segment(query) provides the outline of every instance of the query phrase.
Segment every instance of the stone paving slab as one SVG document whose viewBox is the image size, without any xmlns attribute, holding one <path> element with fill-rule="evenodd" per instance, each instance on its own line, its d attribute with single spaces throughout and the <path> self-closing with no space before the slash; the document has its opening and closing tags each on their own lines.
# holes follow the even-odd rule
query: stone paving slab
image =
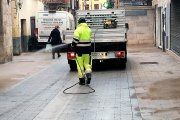
<svg viewBox="0 0 180 120">
<path fill-rule="evenodd" d="M 123 71 L 119 71 L 119 74 L 115 71 L 110 71 L 94 72 L 93 75 L 92 87 L 95 88 L 96 92 L 91 94 L 83 95 L 68 95 L 62 94 L 62 91 L 56 96 L 38 116 L 36 116 L 35 120 L 73 120 L 71 119 L 78 120 L 132 120 L 142 120 L 141 115 L 138 108 L 138 102 L 136 97 L 132 98 L 131 99 L 131 95 L 135 94 L 135 92 L 134 87 L 130 88 L 131 85 L 132 87 L 132 79 L 129 68 L 126 69 L 128 70 Z M 88 87 L 82 86 L 76 86 L 70 91 L 68 92 L 74 91 L 78 92 L 78 91 L 83 89 L 87 91 L 89 91 Z M 73 83 L 71 82 L 66 85 L 66 87 L 69 86 Z M 54 106 L 53 108 L 52 110 L 52 106 Z M 58 108 L 58 106 L 62 106 Z M 117 74 L 112 74 L 115 73 Z"/>
<path fill-rule="evenodd" d="M 180 57 L 175 56 L 169 52 L 162 52 L 162 50 L 157 48 L 153 46 L 130 46 L 128 50 L 128 56 L 130 64 L 131 62 L 131 67 L 134 85 L 138 98 L 140 109 L 143 119 L 148 120 L 179 120 L 180 118 L 180 113 L 179 115 L 180 109 L 180 93 L 180 86 L 179 88 L 180 82 Z M 146 63 L 147 64 L 142 64 L 142 63 Z"/>
<path fill-rule="evenodd" d="M 142 120 L 139 110 L 137 98 L 135 95 L 135 91 L 133 86 L 132 77 L 130 66 L 128 66 L 126 70 L 117 70 L 103 71 L 93 72 L 92 88 L 95 88 L 96 92 L 91 94 L 83 95 L 69 95 L 63 94 L 63 90 L 67 87 L 77 82 L 77 71 L 73 72 L 69 71 L 69 69 L 66 58 L 65 53 L 61 58 L 42 71 L 30 77 L 28 77 L 10 89 L 6 91 L 0 93 L 0 119 L 3 120 L 67 120 L 119 120 L 123 119 L 130 120 Z M 88 91 L 87 87 L 78 85 L 73 88 L 73 91 Z"/>
<path fill-rule="evenodd" d="M 31 52 L 23 53 L 19 56 L 14 56 L 12 62 L 9 62 L 4 64 L 0 64 L 0 90 L 1 92 L 5 91 L 9 89 L 13 86 L 19 83 L 25 79 L 25 78 L 30 77 L 35 74 L 42 70 L 47 68 L 47 67 L 55 62 L 55 60 L 52 60 L 51 55 L 51 53 L 44 52 L 38 51 L 36 52 Z"/>
<path fill-rule="evenodd" d="M 177 120 L 180 118 L 179 114 L 180 110 L 179 107 L 180 105 L 179 98 L 180 89 L 178 89 L 179 85 L 180 71 L 180 63 L 178 59 L 152 46 L 128 46 L 128 61 L 126 70 L 119 70 L 99 71 L 93 72 L 93 80 L 91 85 L 97 92 L 86 95 L 67 95 L 62 93 L 64 89 L 77 82 L 77 72 L 70 72 L 67 63 L 65 53 L 61 59 L 53 61 L 49 66 L 41 67 L 45 70 L 39 72 L 38 74 L 34 74 L 26 78 L 26 73 L 18 84 L 5 91 L 0 92 L 0 120 L 143 120 Z M 78 85 L 72 89 L 76 92 L 83 90 L 90 90 L 84 87 Z M 37 61 L 42 57 L 37 56 Z M 32 59 L 29 55 L 29 60 L 33 60 Z M 5 70 L 6 66 L 7 65 L 3 65 Z M 48 61 L 52 59 L 49 57 Z M 32 67 L 34 65 L 28 64 Z"/>
</svg>

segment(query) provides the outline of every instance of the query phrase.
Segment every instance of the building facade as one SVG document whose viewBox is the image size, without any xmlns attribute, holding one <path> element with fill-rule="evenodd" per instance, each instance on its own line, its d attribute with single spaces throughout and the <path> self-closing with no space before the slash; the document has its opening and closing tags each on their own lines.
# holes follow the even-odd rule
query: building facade
<svg viewBox="0 0 180 120">
<path fill-rule="evenodd" d="M 171 51 L 177 55 L 180 56 L 180 1 L 178 0 L 153 0 L 153 6 L 155 7 L 156 11 L 156 30 L 155 34 L 156 38 L 156 46 L 160 48 L 162 48 L 163 51 Z"/>
<path fill-rule="evenodd" d="M 104 9 L 103 4 L 107 1 L 105 0 L 79 0 L 79 9 L 82 10 L 89 10 L 100 9 Z"/>
<path fill-rule="evenodd" d="M 49 10 L 64 10 L 68 11 L 70 9 L 70 5 L 73 0 L 42 0 L 42 1 L 45 6 L 45 11 L 46 9 Z"/>
<path fill-rule="evenodd" d="M 30 39 L 34 34 L 35 22 L 35 18 L 37 11 L 41 10 L 45 10 L 45 6 L 46 7 L 44 3 L 46 0 L 0 0 L 0 63 L 5 63 L 13 60 L 13 55 L 19 55 L 23 52 L 25 52 L 29 51 L 28 44 L 28 43 Z M 60 1 L 61 2 L 61 6 L 60 7 L 66 8 L 70 7 L 71 1 L 72 0 L 56 0 L 58 2 Z M 55 0 L 49 0 L 50 2 L 55 1 Z"/>
<path fill-rule="evenodd" d="M 0 63 L 5 63 L 11 61 L 12 61 L 13 57 L 13 56 L 12 52 L 13 54 L 12 39 L 12 22 L 11 18 L 12 20 L 11 13 L 11 5 L 9 1 L 5 0 L 1 0 L 0 3 Z"/>
<path fill-rule="evenodd" d="M 20 8 L 18 12 L 19 20 L 19 24 L 20 28 L 18 29 L 20 29 L 21 43 L 20 41 L 22 52 L 27 52 L 28 50 L 28 42 L 30 38 L 30 37 L 34 35 L 35 22 L 35 18 L 37 11 L 44 10 L 44 6 L 42 2 L 37 0 L 21 0 L 21 10 Z"/>
</svg>

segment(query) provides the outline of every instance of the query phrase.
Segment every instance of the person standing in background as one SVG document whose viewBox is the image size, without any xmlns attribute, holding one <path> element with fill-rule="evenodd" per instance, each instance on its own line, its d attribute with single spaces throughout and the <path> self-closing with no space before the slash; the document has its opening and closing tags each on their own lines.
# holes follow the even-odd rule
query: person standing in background
<svg viewBox="0 0 180 120">
<path fill-rule="evenodd" d="M 52 49 L 52 58 L 55 59 L 55 53 L 57 53 L 57 54 L 58 59 L 61 55 L 60 56 L 60 51 L 58 47 L 58 44 L 59 46 L 62 42 L 61 35 L 60 34 L 59 27 L 57 24 L 54 29 L 51 31 L 48 41 L 49 44 L 50 42 L 53 48 Z"/>
</svg>

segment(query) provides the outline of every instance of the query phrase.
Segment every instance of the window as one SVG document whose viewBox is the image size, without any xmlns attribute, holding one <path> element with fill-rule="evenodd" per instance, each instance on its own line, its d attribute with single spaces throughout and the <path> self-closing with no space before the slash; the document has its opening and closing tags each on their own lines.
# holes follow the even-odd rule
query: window
<svg viewBox="0 0 180 120">
<path fill-rule="evenodd" d="M 120 3 L 120 4 L 124 5 L 135 6 L 151 6 L 152 4 L 152 0 L 121 0 Z"/>
<path fill-rule="evenodd" d="M 85 10 L 89 10 L 89 4 L 86 4 L 85 6 Z"/>
<path fill-rule="evenodd" d="M 99 4 L 94 4 L 94 9 L 99 9 Z"/>
</svg>

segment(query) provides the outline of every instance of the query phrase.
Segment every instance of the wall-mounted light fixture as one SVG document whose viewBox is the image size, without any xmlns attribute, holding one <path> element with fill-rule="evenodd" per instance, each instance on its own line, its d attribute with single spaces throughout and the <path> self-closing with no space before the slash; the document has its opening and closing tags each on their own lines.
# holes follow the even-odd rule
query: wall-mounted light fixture
<svg viewBox="0 0 180 120">
<path fill-rule="evenodd" d="M 17 2 L 17 5 L 20 10 L 22 7 L 23 2 L 20 0 Z M 14 1 L 16 0 L 7 0 L 8 6 L 10 2 Z"/>
<path fill-rule="evenodd" d="M 7 0 L 8 6 L 9 4 L 11 1 L 12 0 Z"/>
<path fill-rule="evenodd" d="M 20 10 L 22 7 L 23 2 L 20 0 L 17 2 L 17 4 Z"/>
</svg>

